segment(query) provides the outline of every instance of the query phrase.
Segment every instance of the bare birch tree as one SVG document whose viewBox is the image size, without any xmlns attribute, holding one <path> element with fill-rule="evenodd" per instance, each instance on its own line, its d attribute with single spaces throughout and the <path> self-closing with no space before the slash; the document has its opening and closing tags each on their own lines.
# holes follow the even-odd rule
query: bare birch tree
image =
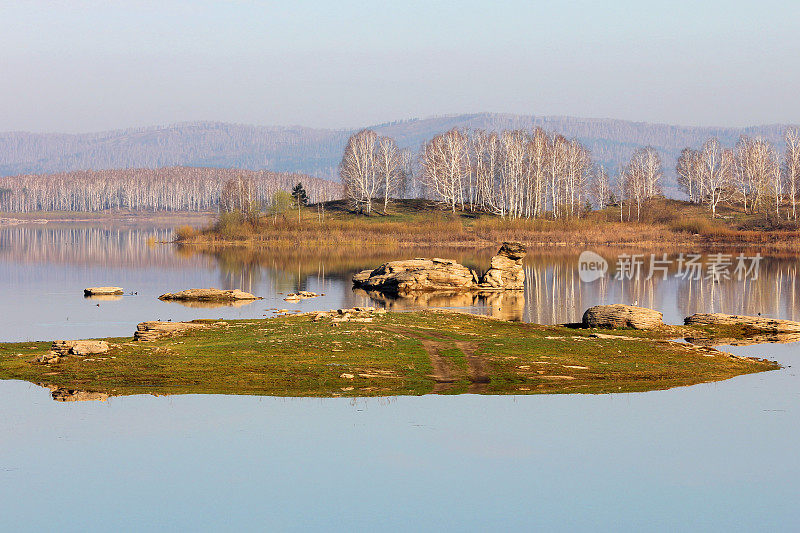
<svg viewBox="0 0 800 533">
<path fill-rule="evenodd" d="M 372 202 L 380 187 L 380 181 L 378 177 L 376 161 L 376 152 L 377 134 L 371 130 L 362 130 L 352 135 L 348 141 L 339 168 L 339 173 L 349 205 L 353 209 L 369 215 L 372 209 Z"/>
<path fill-rule="evenodd" d="M 786 146 L 784 167 L 787 192 L 791 207 L 791 217 L 797 221 L 796 203 L 798 191 L 798 181 L 800 181 L 800 132 L 796 129 L 788 129 L 785 135 L 785 140 Z"/>
<path fill-rule="evenodd" d="M 424 146 L 420 159 L 422 170 L 422 177 L 434 198 L 446 204 L 454 213 L 459 205 L 464 209 L 464 186 L 469 170 L 469 144 L 467 136 L 457 129 L 452 129 L 446 133 L 436 136 Z"/>
<path fill-rule="evenodd" d="M 375 160 L 377 179 L 384 197 L 384 213 L 388 209 L 388 205 L 390 196 L 396 193 L 400 186 L 403 178 L 404 163 L 402 153 L 398 148 L 394 139 L 389 137 L 380 137 L 377 142 Z"/>
</svg>

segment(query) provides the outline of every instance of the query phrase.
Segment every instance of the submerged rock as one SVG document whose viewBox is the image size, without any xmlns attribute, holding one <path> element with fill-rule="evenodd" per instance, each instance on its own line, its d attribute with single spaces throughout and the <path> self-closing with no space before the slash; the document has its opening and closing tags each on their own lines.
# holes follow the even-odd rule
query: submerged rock
<svg viewBox="0 0 800 533">
<path fill-rule="evenodd" d="M 476 272 L 453 260 L 437 258 L 404 260 L 388 262 L 373 270 L 365 270 L 353 276 L 353 285 L 368 291 L 375 291 L 396 294 L 405 294 L 414 292 L 437 291 L 461 292 L 466 291 L 518 290 L 524 288 L 524 271 L 521 264 L 527 249 L 520 243 L 505 242 L 491 261 L 490 269 L 480 278 Z"/>
<path fill-rule="evenodd" d="M 613 304 L 609 305 L 600 305 L 589 308 L 584 314 L 582 322 L 585 327 L 612 328 L 630 328 L 646 330 L 655 328 L 663 325 L 663 313 L 651 309 L 621 304 Z"/>
<path fill-rule="evenodd" d="M 196 301 L 219 301 L 242 300 L 256 300 L 261 298 L 254 295 L 237 289 L 231 290 L 224 290 L 213 288 L 208 289 L 189 289 L 174 293 L 167 293 L 159 296 L 159 300 Z"/>
<path fill-rule="evenodd" d="M 685 318 L 685 325 L 719 325 L 746 326 L 759 331 L 769 333 L 800 333 L 800 322 L 756 316 L 746 316 L 717 313 L 698 313 Z"/>
<path fill-rule="evenodd" d="M 109 287 L 90 287 L 84 289 L 84 296 L 100 296 L 121 295 L 124 293 L 123 288 L 117 287 L 107 286 Z"/>
<path fill-rule="evenodd" d="M 314 292 L 308 291 L 300 291 L 297 293 L 291 293 L 287 295 L 284 299 L 286 301 L 300 301 L 305 299 L 314 298 L 320 296 L 320 295 Z"/>
</svg>

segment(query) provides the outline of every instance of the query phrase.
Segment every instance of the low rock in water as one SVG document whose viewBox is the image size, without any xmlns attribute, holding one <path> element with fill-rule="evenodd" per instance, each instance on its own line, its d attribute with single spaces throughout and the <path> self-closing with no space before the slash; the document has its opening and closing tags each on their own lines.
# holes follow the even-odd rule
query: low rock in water
<svg viewBox="0 0 800 533">
<path fill-rule="evenodd" d="M 800 322 L 756 316 L 749 316 L 733 315 L 718 313 L 698 313 L 688 317 L 684 321 L 686 325 L 721 325 L 746 326 L 759 331 L 769 333 L 800 333 Z"/>
<path fill-rule="evenodd" d="M 237 289 L 231 290 L 224 290 L 213 288 L 208 289 L 189 289 L 181 291 L 177 293 L 167 293 L 159 296 L 159 300 L 174 300 L 215 301 L 238 300 L 256 300 L 261 298 L 254 295 Z"/>
<path fill-rule="evenodd" d="M 121 295 L 124 293 L 123 288 L 117 287 L 108 286 L 106 287 L 90 287 L 84 289 L 84 296 L 98 296 Z"/>
</svg>

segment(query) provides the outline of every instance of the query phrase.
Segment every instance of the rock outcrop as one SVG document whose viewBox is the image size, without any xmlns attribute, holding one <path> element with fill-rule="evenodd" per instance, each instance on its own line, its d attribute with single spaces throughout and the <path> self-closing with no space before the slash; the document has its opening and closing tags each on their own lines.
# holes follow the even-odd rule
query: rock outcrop
<svg viewBox="0 0 800 533">
<path fill-rule="evenodd" d="M 154 321 L 147 321 L 138 324 L 134 337 L 134 341 L 152 341 L 166 336 L 184 333 L 191 330 L 202 329 L 209 326 L 207 323 L 199 322 L 176 322 Z"/>
<path fill-rule="evenodd" d="M 104 353 L 109 350 L 109 346 L 106 341 L 98 340 L 55 340 L 51 346 L 51 351 L 56 353 L 61 356 L 73 355 L 84 356 L 94 354 Z"/>
<path fill-rule="evenodd" d="M 489 269 L 480 281 L 481 285 L 487 285 L 493 288 L 499 288 L 511 290 L 523 289 L 525 280 L 524 271 L 522 267 L 522 260 L 526 254 L 526 249 L 521 243 L 513 242 L 504 242 L 497 254 L 491 260 Z"/>
<path fill-rule="evenodd" d="M 109 287 L 90 287 L 84 289 L 84 296 L 100 296 L 121 295 L 124 293 L 123 288 L 117 287 L 107 286 Z"/>
<path fill-rule="evenodd" d="M 599 305 L 587 309 L 583 316 L 582 324 L 586 327 L 611 328 L 630 328 L 646 330 L 663 326 L 663 313 L 651 309 L 621 304 L 612 304 L 610 305 Z"/>
<path fill-rule="evenodd" d="M 368 291 L 375 291 L 394 294 L 406 294 L 416 292 L 446 291 L 451 292 L 509 290 L 521 290 L 524 286 L 524 271 L 522 267 L 522 260 L 527 250 L 519 243 L 504 243 L 497 254 L 492 258 L 489 270 L 483 276 L 455 261 L 441 258 L 404 260 L 388 262 L 373 270 L 364 270 L 353 277 L 353 285 Z"/>
<path fill-rule="evenodd" d="M 109 346 L 106 341 L 96 340 L 56 340 L 52 343 L 50 351 L 46 354 L 36 357 L 33 361 L 39 363 L 58 363 L 62 358 L 70 356 L 84 356 L 105 353 L 109 351 Z"/>
<path fill-rule="evenodd" d="M 756 316 L 749 316 L 733 315 L 718 313 L 699 313 L 688 317 L 683 321 L 687 325 L 718 325 L 745 326 L 761 332 L 770 333 L 800 333 L 800 322 Z"/>
<path fill-rule="evenodd" d="M 224 290 L 213 288 L 208 289 L 189 289 L 174 293 L 170 293 L 162 294 L 158 299 L 167 301 L 171 300 L 182 301 L 223 301 L 246 300 L 257 300 L 262 298 L 254 295 L 237 289 L 231 290 Z"/>
</svg>

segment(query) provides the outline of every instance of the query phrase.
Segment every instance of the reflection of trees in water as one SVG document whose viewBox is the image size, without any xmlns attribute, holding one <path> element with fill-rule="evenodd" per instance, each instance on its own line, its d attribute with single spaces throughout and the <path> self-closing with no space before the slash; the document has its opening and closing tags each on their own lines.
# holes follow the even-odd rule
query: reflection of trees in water
<svg viewBox="0 0 800 533">
<path fill-rule="evenodd" d="M 800 318 L 797 290 L 797 264 L 795 259 L 765 259 L 761 265 L 760 277 L 755 280 L 726 280 L 716 283 L 703 279 L 695 281 L 676 277 L 677 267 L 670 267 L 666 280 L 658 273 L 647 280 L 647 268 L 639 278 L 618 280 L 612 274 L 590 283 L 583 283 L 579 278 L 577 253 L 531 254 L 525 260 L 526 286 L 524 292 L 486 293 L 425 293 L 399 298 L 351 290 L 351 275 L 362 269 L 376 266 L 384 261 L 405 257 L 437 256 L 454 257 L 443 250 L 362 252 L 328 250 L 258 251 L 228 251 L 216 254 L 225 288 L 239 288 L 253 292 L 264 276 L 269 278 L 273 293 L 312 289 L 322 293 L 335 286 L 342 291 L 342 306 L 382 305 L 390 309 L 414 309 L 430 307 L 466 308 L 500 318 L 541 323 L 561 323 L 578 322 L 588 307 L 604 303 L 634 304 L 666 312 L 676 309 L 685 316 L 698 312 L 719 312 Z M 458 260 L 479 266 L 489 259 L 462 253 Z M 607 256 L 612 267 L 617 257 Z"/>
<path fill-rule="evenodd" d="M 759 278 L 741 280 L 733 279 L 714 282 L 708 279 L 692 280 L 674 276 L 678 270 L 671 267 L 665 280 L 660 273 L 647 280 L 647 272 L 637 279 L 616 280 L 612 274 L 590 283 L 583 283 L 578 276 L 577 257 L 572 261 L 553 262 L 532 258 L 531 264 L 526 264 L 526 306 L 525 320 L 540 323 L 580 322 L 583 313 L 589 306 L 605 303 L 633 304 L 667 312 L 671 295 L 675 293 L 676 309 L 685 316 L 698 312 L 719 312 L 735 314 L 774 316 L 795 320 L 800 319 L 800 299 L 798 295 L 797 260 L 768 258 L 762 261 Z"/>
<path fill-rule="evenodd" d="M 184 258 L 176 255 L 172 246 L 163 245 L 151 246 L 152 242 L 169 241 L 173 238 L 173 229 L 157 228 L 102 227 L 67 224 L 49 224 L 42 226 L 22 226 L 0 227 L 0 256 L 18 263 L 79 264 L 89 266 L 175 268 L 185 268 Z"/>
<path fill-rule="evenodd" d="M 797 279 L 798 269 L 797 260 L 780 260 L 766 257 L 761 263 L 759 275 L 757 279 L 729 280 L 722 280 L 716 283 L 706 279 L 681 281 L 677 289 L 679 309 L 687 316 L 699 312 L 718 312 L 730 314 L 761 315 L 772 317 L 781 317 L 791 320 L 800 320 L 800 300 L 798 296 L 798 284 Z"/>
</svg>

